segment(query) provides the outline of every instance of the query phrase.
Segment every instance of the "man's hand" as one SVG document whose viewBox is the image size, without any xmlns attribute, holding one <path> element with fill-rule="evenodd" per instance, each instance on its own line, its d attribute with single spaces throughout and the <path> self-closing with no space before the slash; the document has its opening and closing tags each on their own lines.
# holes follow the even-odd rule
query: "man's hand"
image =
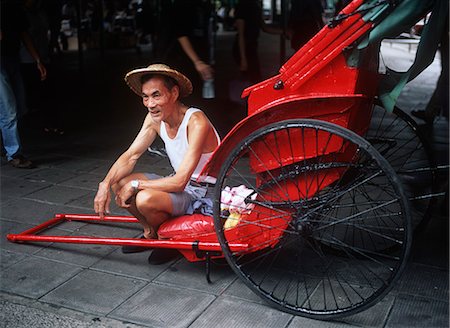
<svg viewBox="0 0 450 328">
<path fill-rule="evenodd" d="M 195 67 L 198 72 L 201 76 L 203 81 L 213 79 L 213 70 L 211 66 L 207 64 L 200 60 L 196 62 L 195 63 Z"/>
<path fill-rule="evenodd" d="M 136 190 L 131 185 L 131 181 L 130 181 L 120 189 L 115 198 L 116 203 L 119 207 L 124 208 L 129 208 L 130 206 L 130 202 L 131 198 L 135 195 Z"/>
<path fill-rule="evenodd" d="M 94 207 L 95 213 L 99 214 L 100 218 L 104 218 L 106 212 L 108 215 L 110 211 L 110 206 L 111 196 L 109 188 L 109 187 L 110 186 L 103 182 L 101 182 L 98 189 L 97 193 L 94 199 Z"/>
<path fill-rule="evenodd" d="M 42 81 L 44 81 L 46 79 L 47 75 L 47 71 L 44 65 L 39 61 L 37 61 L 37 66 L 40 73 L 41 82 Z"/>
</svg>

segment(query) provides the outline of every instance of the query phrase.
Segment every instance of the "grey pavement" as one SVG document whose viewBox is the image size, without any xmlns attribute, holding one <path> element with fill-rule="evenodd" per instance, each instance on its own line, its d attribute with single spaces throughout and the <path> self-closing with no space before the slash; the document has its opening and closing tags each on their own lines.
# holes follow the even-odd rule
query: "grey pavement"
<svg viewBox="0 0 450 328">
<path fill-rule="evenodd" d="M 93 213 L 92 204 L 97 185 L 120 152 L 131 142 L 137 131 L 144 113 L 138 100 L 121 81 L 126 70 L 149 63 L 149 54 L 136 54 L 132 49 L 107 54 L 102 60 L 94 50 L 87 54 L 83 76 L 78 73 L 76 56 L 68 54 L 61 61 L 65 66 L 61 69 L 61 94 L 55 96 L 60 102 L 68 132 L 62 137 L 44 136 L 33 114 L 23 127 L 25 151 L 39 166 L 32 170 L 13 169 L 2 158 L 1 173 L 0 251 L 1 257 L 0 304 L 0 327 L 236 327 L 272 327 L 276 328 L 313 327 L 449 327 L 448 204 L 437 198 L 429 225 L 414 239 L 412 254 L 404 274 L 389 294 L 373 307 L 361 313 L 336 321 L 319 321 L 291 315 L 272 308 L 246 287 L 227 266 L 214 266 L 212 272 L 212 284 L 207 283 L 204 274 L 204 263 L 191 263 L 182 258 L 164 265 L 152 266 L 147 263 L 148 253 L 122 254 L 119 246 L 55 244 L 48 243 L 18 244 L 6 241 L 6 233 L 17 233 L 47 220 L 57 213 Z M 433 91 L 440 69 L 438 57 L 430 67 L 406 87 L 399 100 L 399 106 L 407 112 L 425 107 Z M 52 228 L 52 234 L 61 235 L 79 234 L 132 237 L 140 235 L 139 226 L 122 224 L 111 226 L 71 222 Z M 234 110 L 226 99 L 226 83 L 217 78 L 218 96 L 208 113 L 223 135 L 244 115 L 240 108 Z M 428 130 L 439 164 L 448 164 L 448 123 L 442 117 Z M 220 36 L 216 73 L 228 82 L 237 71 L 230 59 L 232 35 Z M 383 48 L 383 62 L 400 67 L 412 62 L 414 53 L 406 45 L 386 44 Z M 277 71 L 277 37 L 263 35 L 261 49 L 266 77 Z M 167 160 L 146 155 L 139 161 L 137 170 L 144 168 L 163 175 L 169 172 Z M 127 214 L 122 210 L 113 206 L 113 214 Z M 443 183 L 442 190 L 449 187 Z"/>
</svg>

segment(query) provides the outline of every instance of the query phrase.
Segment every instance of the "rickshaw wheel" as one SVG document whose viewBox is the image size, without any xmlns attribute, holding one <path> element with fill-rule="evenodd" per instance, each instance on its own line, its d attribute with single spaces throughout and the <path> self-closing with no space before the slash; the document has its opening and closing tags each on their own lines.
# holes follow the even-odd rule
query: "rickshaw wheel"
<svg viewBox="0 0 450 328">
<path fill-rule="evenodd" d="M 382 107 L 380 102 L 376 100 L 372 115 L 371 123 L 365 137 L 380 153 L 390 163 L 402 182 L 405 194 L 411 205 L 411 216 L 412 226 L 414 230 L 420 230 L 428 223 L 432 206 L 435 198 L 430 197 L 436 190 L 436 163 L 430 143 L 427 138 L 419 128 L 416 122 L 407 114 L 396 106 L 391 114 Z"/>
<path fill-rule="evenodd" d="M 353 132 L 331 123 L 314 120 L 300 119 L 279 122 L 259 129 L 240 142 L 227 157 L 217 178 L 214 207 L 214 225 L 226 260 L 239 277 L 250 289 L 279 310 L 316 319 L 332 319 L 357 313 L 373 305 L 391 289 L 405 267 L 411 243 L 411 230 L 408 204 L 397 175 L 389 164 L 372 145 Z M 222 190 L 243 185 L 254 191 L 234 203 L 234 208 L 227 208 Z M 236 243 L 247 244 L 246 250 L 232 248 Z M 242 213 L 238 219 L 231 214 L 239 208 Z M 396 252 L 385 254 L 385 248 L 394 248 Z M 237 224 L 227 225 L 230 219 L 237 220 Z"/>
</svg>

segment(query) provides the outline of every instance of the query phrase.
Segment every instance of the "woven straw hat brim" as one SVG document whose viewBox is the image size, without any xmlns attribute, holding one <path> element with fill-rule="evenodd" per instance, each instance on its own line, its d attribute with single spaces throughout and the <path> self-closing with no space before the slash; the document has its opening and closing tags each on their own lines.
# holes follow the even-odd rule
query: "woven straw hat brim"
<svg viewBox="0 0 450 328">
<path fill-rule="evenodd" d="M 180 97 L 185 97 L 191 94 L 193 90 L 193 87 L 191 82 L 186 76 L 179 72 L 170 68 L 169 66 L 162 64 L 153 64 L 145 68 L 135 69 L 129 72 L 125 76 L 125 80 L 128 85 L 138 96 L 142 96 L 142 91 L 141 76 L 148 74 L 159 74 L 168 76 L 174 79 L 178 84 L 180 91 Z"/>
</svg>

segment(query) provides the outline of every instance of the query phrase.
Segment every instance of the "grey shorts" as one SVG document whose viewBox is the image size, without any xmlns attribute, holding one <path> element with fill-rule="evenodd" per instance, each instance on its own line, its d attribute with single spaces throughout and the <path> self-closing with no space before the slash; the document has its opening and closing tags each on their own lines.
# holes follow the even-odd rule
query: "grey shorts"
<svg viewBox="0 0 450 328">
<path fill-rule="evenodd" d="M 213 187 L 207 187 L 195 186 L 191 184 L 188 184 L 183 192 L 173 192 L 169 193 L 172 203 L 172 216 L 179 216 L 187 214 L 192 214 L 197 211 L 205 214 L 212 213 L 212 202 L 210 198 L 213 194 Z M 149 180 L 153 180 L 163 178 L 162 176 L 152 173 L 143 173 Z"/>
</svg>

